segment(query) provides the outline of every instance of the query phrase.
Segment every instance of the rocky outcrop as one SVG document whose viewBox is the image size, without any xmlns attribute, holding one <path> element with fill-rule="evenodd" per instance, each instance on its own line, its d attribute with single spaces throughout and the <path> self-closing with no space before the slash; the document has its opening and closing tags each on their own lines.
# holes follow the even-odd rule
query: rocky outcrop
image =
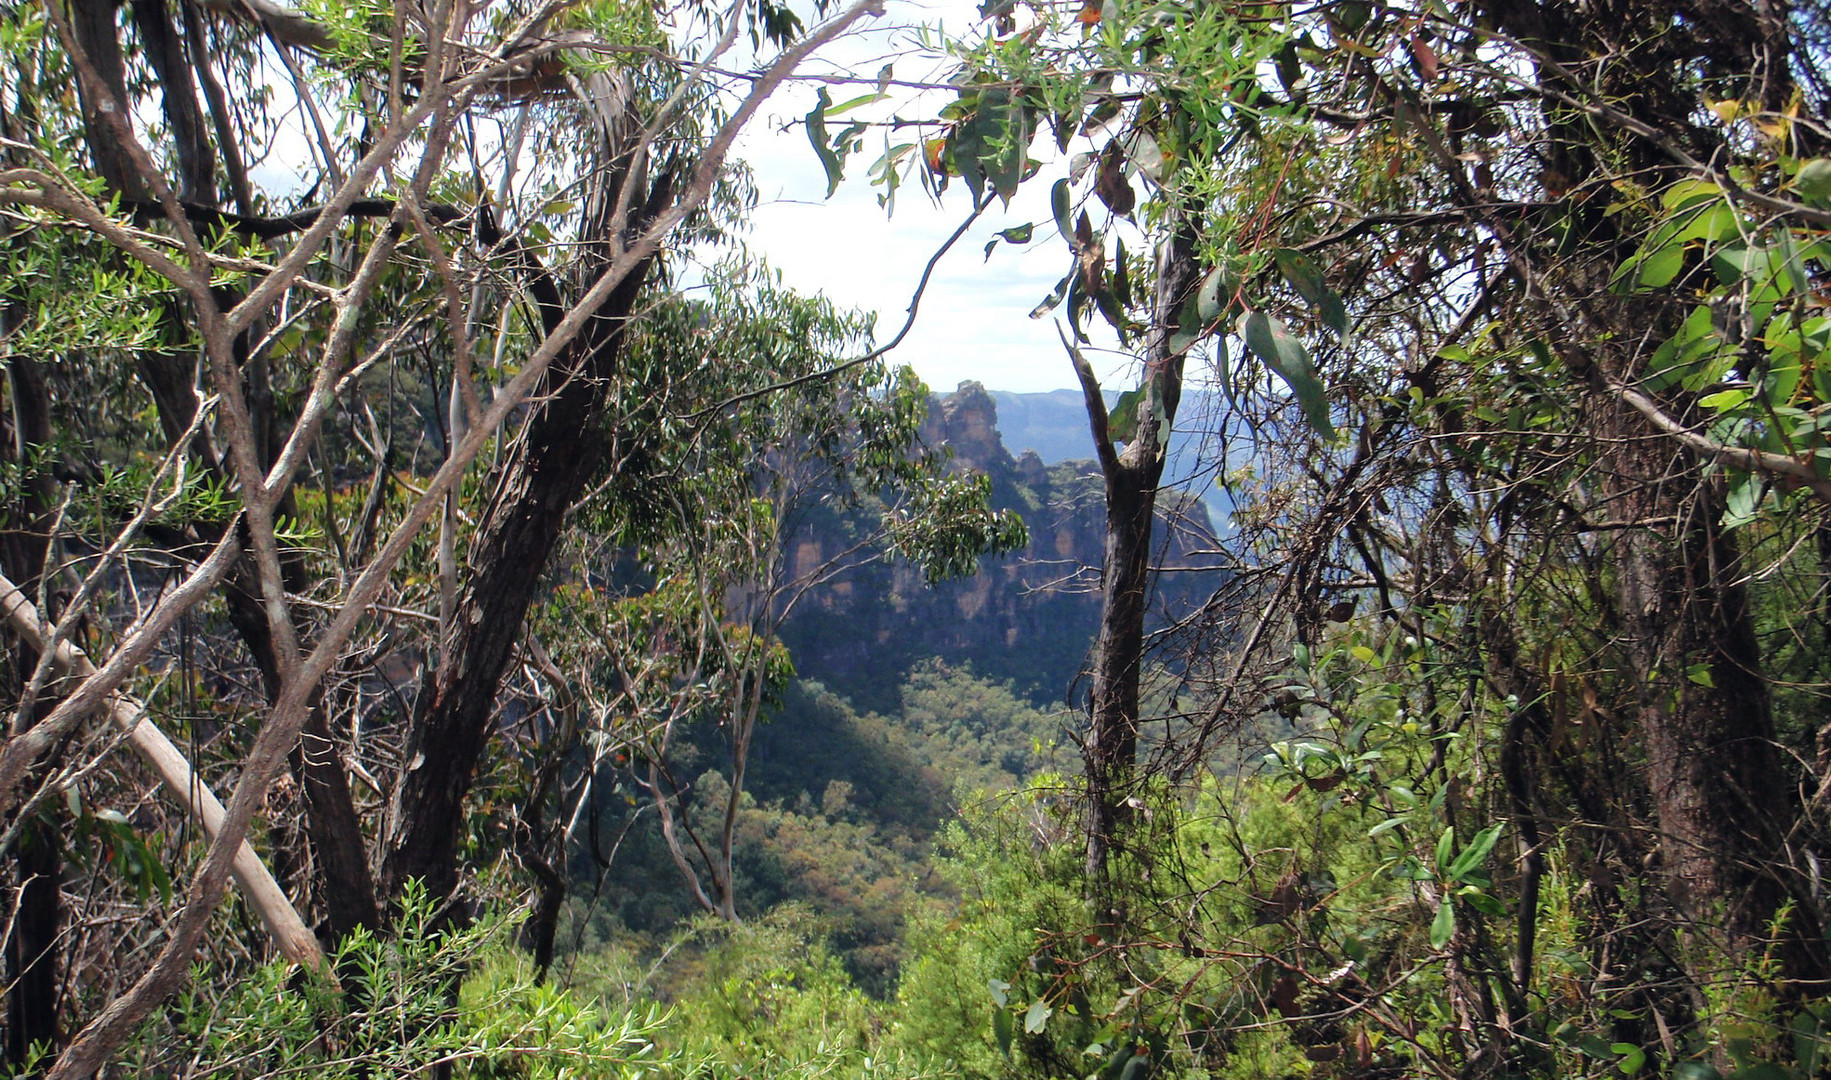
<svg viewBox="0 0 1831 1080">
<path fill-rule="evenodd" d="M 934 399 L 922 433 L 925 444 L 950 451 L 954 467 L 985 473 L 992 480 L 994 505 L 1023 514 L 1031 541 L 1022 553 L 982 560 L 977 575 L 928 587 L 916 567 L 879 563 L 857 569 L 804 597 L 783 633 L 800 672 L 852 698 L 860 708 L 893 708 L 905 672 L 915 663 L 933 656 L 993 679 L 1008 680 L 1040 702 L 1062 702 L 1080 672 L 1097 625 L 1099 572 L 1104 532 L 1104 501 L 1097 466 L 1089 460 L 1046 465 L 1034 451 L 1014 460 L 999 436 L 996 403 L 980 384 L 967 381 L 952 394 Z M 1214 548 L 1213 529 L 1200 502 L 1159 519 L 1160 564 L 1184 567 L 1203 564 L 1195 552 Z M 839 513 L 811 516 L 789 546 L 796 564 L 812 568 L 844 549 L 854 531 Z M 1180 573 L 1160 577 L 1152 605 L 1161 623 L 1189 613 L 1209 596 L 1219 581 L 1206 573 Z"/>
</svg>

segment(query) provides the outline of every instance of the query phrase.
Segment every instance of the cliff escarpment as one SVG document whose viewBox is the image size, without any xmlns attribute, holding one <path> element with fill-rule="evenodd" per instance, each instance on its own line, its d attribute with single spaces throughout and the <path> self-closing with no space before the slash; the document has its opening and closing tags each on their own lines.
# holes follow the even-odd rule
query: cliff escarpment
<svg viewBox="0 0 1831 1080">
<path fill-rule="evenodd" d="M 1030 544 L 1018 554 L 982 559 L 977 575 L 929 587 L 915 566 L 878 562 L 855 569 L 804 596 L 782 633 L 803 676 L 821 681 L 865 709 L 890 709 L 910 667 L 931 657 L 1014 686 L 1040 704 L 1068 699 L 1097 627 L 1105 510 L 1099 469 L 1091 460 L 1047 464 L 1032 450 L 1014 458 L 999 435 L 997 404 L 981 384 L 966 381 L 953 394 L 933 397 L 922 438 L 928 446 L 950 450 L 953 467 L 983 473 L 991 479 L 994 507 L 1019 511 L 1029 528 Z M 1167 499 L 1187 506 L 1160 515 L 1157 533 L 1158 563 L 1167 566 L 1211 565 L 1214 559 L 1196 554 L 1217 545 L 1206 509 L 1195 500 Z M 849 544 L 843 514 L 815 512 L 798 524 L 788 549 L 795 576 L 813 572 Z M 1161 625 L 1199 608 L 1218 582 L 1210 574 L 1180 573 L 1159 577 L 1152 600 L 1153 614 Z"/>
</svg>

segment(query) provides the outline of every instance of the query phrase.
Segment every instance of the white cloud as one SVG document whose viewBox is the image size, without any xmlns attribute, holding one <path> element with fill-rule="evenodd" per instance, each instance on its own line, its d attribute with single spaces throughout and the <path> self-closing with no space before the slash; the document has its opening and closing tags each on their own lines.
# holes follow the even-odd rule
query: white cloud
<svg viewBox="0 0 1831 1080">
<path fill-rule="evenodd" d="M 938 207 L 912 178 L 898 193 L 894 216 L 886 216 L 864 174 L 883 148 L 882 127 L 867 133 L 863 152 L 847 160 L 847 177 L 827 200 L 825 174 L 799 121 L 815 103 L 815 88 L 804 82 L 785 86 L 770 103 L 768 120 L 747 131 L 736 150 L 755 170 L 761 202 L 753 215 L 750 241 L 795 288 L 820 291 L 840 304 L 878 312 L 879 341 L 888 340 L 900 327 L 925 264 L 970 211 L 970 197 L 958 181 Z M 1075 385 L 1071 367 L 1057 337 L 1053 317 L 1033 320 L 1026 316 L 1066 272 L 1069 258 L 1048 210 L 1049 169 L 1022 187 L 1009 210 L 995 202 L 939 263 L 920 304 L 916 325 L 891 359 L 911 365 L 936 390 L 951 390 L 960 380 L 975 379 L 994 389 L 1035 392 Z M 893 28 L 838 43 L 825 56 L 832 68 L 870 79 L 888 59 L 896 61 L 898 79 L 939 80 L 946 72 L 935 60 L 893 48 L 910 32 Z M 971 2 L 936 7 L 894 4 L 889 19 L 941 18 L 961 29 L 975 16 Z M 1035 223 L 1033 242 L 1020 248 L 1001 241 L 988 262 L 983 250 L 996 232 L 1027 222 Z M 893 102 L 904 119 L 932 116 L 940 104 L 932 99 Z M 836 101 L 866 90 L 838 87 L 831 92 Z M 894 141 L 915 141 L 917 128 L 892 133 Z M 861 117 L 887 119 L 888 109 Z"/>
</svg>

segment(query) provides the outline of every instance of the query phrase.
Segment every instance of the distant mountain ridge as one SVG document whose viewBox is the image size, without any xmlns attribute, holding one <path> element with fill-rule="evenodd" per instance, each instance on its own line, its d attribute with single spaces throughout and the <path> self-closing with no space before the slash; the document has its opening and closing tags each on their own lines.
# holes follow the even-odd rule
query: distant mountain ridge
<svg viewBox="0 0 1831 1080">
<path fill-rule="evenodd" d="M 1033 450 L 1045 464 L 1094 458 L 1094 448 L 1081 390 L 1063 389 L 1038 393 L 989 391 L 997 408 L 998 426 L 1004 444 L 1014 455 Z M 1212 482 L 1220 455 L 1214 449 L 1209 423 L 1219 399 L 1203 391 L 1187 390 L 1169 446 L 1169 462 L 1165 475 L 1167 485 L 1195 493 L 1206 505 L 1213 530 L 1222 538 L 1230 534 L 1233 503 L 1226 492 Z M 1105 395 L 1109 408 L 1117 401 L 1118 394 L 1109 390 Z"/>
<path fill-rule="evenodd" d="M 1000 400 L 976 382 L 965 382 L 953 394 L 933 396 L 922 436 L 925 445 L 951 450 L 954 467 L 980 472 L 991 478 L 994 507 L 1019 511 L 1031 531 L 1028 549 L 1002 559 L 985 559 L 974 577 L 930 587 L 913 566 L 881 563 L 858 568 L 806 596 L 781 632 L 802 675 L 823 682 L 862 709 L 890 710 L 909 670 L 932 658 L 1014 686 L 1037 703 L 1062 702 L 1080 672 L 1096 629 L 1100 604 L 1099 571 L 1104 543 L 1104 485 L 1089 452 L 1049 462 L 1037 440 L 1057 454 L 1070 444 L 1066 432 L 1039 441 L 1067 424 L 1061 395 L 1011 395 L 1018 430 L 1033 433 L 1014 457 Z M 1212 558 L 1194 554 L 1217 545 L 1216 532 L 1202 502 L 1179 511 L 1172 499 L 1159 519 L 1158 544 L 1162 564 L 1185 567 L 1213 564 Z M 836 511 L 809 515 L 791 538 L 792 575 L 807 574 L 847 547 L 850 523 Z M 1219 582 L 1205 573 L 1162 575 L 1153 594 L 1152 609 L 1161 622 L 1186 614 L 1205 601 Z"/>
</svg>

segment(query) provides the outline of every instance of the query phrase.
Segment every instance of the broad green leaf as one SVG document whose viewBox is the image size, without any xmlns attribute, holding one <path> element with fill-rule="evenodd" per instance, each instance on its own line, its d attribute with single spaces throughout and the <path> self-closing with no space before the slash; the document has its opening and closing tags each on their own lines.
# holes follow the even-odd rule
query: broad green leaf
<svg viewBox="0 0 1831 1080">
<path fill-rule="evenodd" d="M 1725 194 L 1724 189 L 1717 183 L 1705 180 L 1690 179 L 1680 181 L 1670 186 L 1661 196 L 1661 205 L 1669 215 L 1690 206 L 1720 198 Z"/>
<path fill-rule="evenodd" d="M 1303 252 L 1289 248 L 1278 248 L 1274 253 L 1274 259 L 1280 272 L 1299 294 L 1312 304 L 1317 304 L 1327 290 L 1321 271 L 1314 258 Z"/>
<path fill-rule="evenodd" d="M 997 1008 L 993 1014 L 993 1032 L 996 1043 L 1000 1051 L 1007 1060 L 1012 1058 L 1013 1022 L 1011 1013 L 1002 1008 Z"/>
<path fill-rule="evenodd" d="M 1222 266 L 1215 266 L 1205 277 L 1198 291 L 1198 309 L 1201 320 L 1205 323 L 1209 323 L 1222 316 L 1224 305 L 1231 301 L 1233 292 L 1232 283 L 1225 280 Z"/>
<path fill-rule="evenodd" d="M 1794 190 L 1802 200 L 1813 206 L 1824 207 L 1831 204 L 1831 160 L 1824 158 L 1813 158 L 1801 164 L 1793 179 Z"/>
<path fill-rule="evenodd" d="M 1481 866 L 1494 846 L 1504 827 L 1501 823 L 1496 823 L 1481 830 L 1472 838 L 1469 844 L 1455 859 L 1449 866 L 1449 875 L 1452 880 L 1460 880 Z"/>
<path fill-rule="evenodd" d="M 1711 394 L 1699 399 L 1699 405 L 1721 412 L 1739 407 L 1751 397 L 1751 391 L 1741 388 L 1731 388 Z"/>
<path fill-rule="evenodd" d="M 1452 902 L 1446 896 L 1441 902 L 1429 930 L 1429 941 L 1433 948 L 1442 949 L 1454 935 L 1455 919 Z"/>
<path fill-rule="evenodd" d="M 1199 296 L 1191 295 L 1186 299 L 1178 313 L 1175 332 L 1166 344 L 1168 355 L 1177 356 L 1185 353 L 1206 335 L 1206 324 L 1199 314 Z"/>
<path fill-rule="evenodd" d="M 1349 934 L 1342 939 L 1342 951 L 1345 956 L 1358 963 L 1365 963 L 1370 953 L 1366 940 L 1356 935 Z"/>
<path fill-rule="evenodd" d="M 1029 1034 L 1039 1034 L 1044 1031 L 1048 1020 L 1054 1010 L 1044 1000 L 1039 998 L 1030 1005 L 1025 1014 L 1023 1023 L 1024 1031 Z"/>
<path fill-rule="evenodd" d="M 1027 160 L 1025 150 L 1030 140 L 1028 112 L 1005 87 L 987 87 L 974 99 L 963 99 L 963 103 L 970 103 L 970 113 L 955 126 L 952 135 L 955 163 L 977 204 L 983 201 L 983 187 L 988 181 L 997 194 L 1008 203 L 1019 183 Z"/>
<path fill-rule="evenodd" d="M 1147 1050 L 1146 1052 L 1134 1052 L 1126 1064 L 1120 1076 L 1120 1080 L 1145 1080 L 1150 1072 L 1152 1059 Z"/>
<path fill-rule="evenodd" d="M 1138 411 L 1144 397 L 1143 388 L 1135 388 L 1122 393 L 1109 412 L 1108 419 L 1108 434 L 1114 441 L 1129 443 L 1136 435 L 1138 423 Z"/>
<path fill-rule="evenodd" d="M 1684 246 L 1680 243 L 1675 242 L 1650 250 L 1644 249 L 1622 264 L 1610 282 L 1620 291 L 1631 292 L 1663 287 L 1675 279 L 1682 268 L 1684 260 Z"/>
<path fill-rule="evenodd" d="M 1827 1041 L 1823 1022 L 1810 1012 L 1801 1012 L 1793 1019 L 1792 1028 L 1795 1060 L 1805 1076 L 1817 1076 L 1826 1062 Z"/>
<path fill-rule="evenodd" d="M 1609 1046 L 1611 1051 L 1619 1056 L 1615 1068 L 1625 1076 L 1634 1076 L 1645 1066 L 1647 1057 L 1645 1051 L 1632 1043 L 1614 1043 Z"/>
<path fill-rule="evenodd" d="M 1269 367 L 1283 379 L 1299 402 L 1310 425 L 1325 438 L 1332 439 L 1336 436 L 1330 417 L 1326 396 L 1306 349 L 1288 330 L 1282 321 L 1263 312 L 1253 311 L 1242 317 L 1240 333 L 1247 346 Z"/>
<path fill-rule="evenodd" d="M 1008 993 L 1011 987 L 1010 983 L 994 978 L 987 981 L 988 989 L 994 1001 L 1001 1009 L 1008 1005 Z"/>
<path fill-rule="evenodd" d="M 1711 258 L 1711 268 L 1723 285 L 1732 286 L 1740 282 L 1750 271 L 1751 266 L 1761 257 L 1755 249 L 1739 245 L 1730 245 L 1713 252 Z"/>
</svg>

